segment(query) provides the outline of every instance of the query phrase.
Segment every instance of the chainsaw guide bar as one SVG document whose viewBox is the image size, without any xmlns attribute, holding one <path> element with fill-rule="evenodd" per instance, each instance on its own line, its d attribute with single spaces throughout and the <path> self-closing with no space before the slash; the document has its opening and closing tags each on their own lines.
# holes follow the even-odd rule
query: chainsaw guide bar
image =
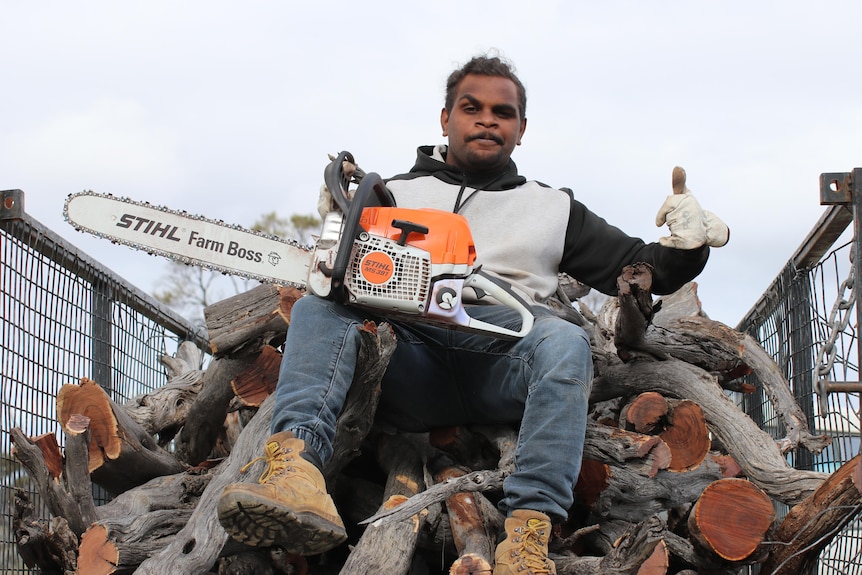
<svg viewBox="0 0 862 575">
<path fill-rule="evenodd" d="M 64 218 L 76 229 L 113 242 L 181 263 L 262 282 L 305 288 L 313 248 L 304 246 L 294 241 L 180 211 L 107 194 L 85 191 L 67 196 L 64 208 Z"/>
</svg>

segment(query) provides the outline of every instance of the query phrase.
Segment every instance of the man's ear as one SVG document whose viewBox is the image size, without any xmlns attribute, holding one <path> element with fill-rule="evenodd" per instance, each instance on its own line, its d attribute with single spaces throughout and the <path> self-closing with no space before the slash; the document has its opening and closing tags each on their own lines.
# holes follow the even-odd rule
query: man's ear
<svg viewBox="0 0 862 575">
<path fill-rule="evenodd" d="M 521 139 L 526 129 L 527 123 L 527 119 L 523 118 L 521 121 L 520 129 L 518 138 L 516 142 L 516 145 L 521 145 Z"/>
<path fill-rule="evenodd" d="M 449 113 L 445 107 L 441 111 L 440 124 L 441 122 L 442 134 L 444 136 L 448 136 Z"/>
</svg>

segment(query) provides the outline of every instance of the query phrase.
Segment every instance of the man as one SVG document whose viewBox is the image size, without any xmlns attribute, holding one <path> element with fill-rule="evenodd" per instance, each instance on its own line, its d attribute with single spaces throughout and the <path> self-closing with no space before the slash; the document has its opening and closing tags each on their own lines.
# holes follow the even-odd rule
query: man
<svg viewBox="0 0 862 575">
<path fill-rule="evenodd" d="M 506 515 L 505 535 L 496 550 L 494 575 L 556 572 L 546 550 L 552 524 L 566 519 L 581 463 L 590 386 L 593 373 L 589 338 L 581 328 L 557 317 L 544 303 L 554 294 L 561 271 L 604 293 L 616 294 L 616 280 L 624 266 L 642 261 L 654 266 L 654 291 L 669 294 L 702 271 L 712 245 L 724 245 L 728 228 L 712 214 L 703 213 L 692 196 L 659 212 L 671 225 L 671 236 L 649 245 L 611 226 L 574 199 L 570 191 L 558 190 L 520 176 L 510 156 L 526 131 L 526 94 L 523 86 L 508 64 L 495 57 L 477 57 L 450 75 L 440 122 L 449 145 L 421 147 L 413 170 L 386 182 L 400 208 L 437 208 L 459 213 L 468 218 L 478 254 L 477 263 L 511 283 L 531 304 L 536 319 L 532 330 L 520 340 L 507 341 L 415 323 L 392 322 L 399 341 L 384 378 L 377 416 L 409 432 L 456 424 L 505 423 L 520 424 L 514 472 L 505 479 L 500 507 Z M 308 295 L 294 305 L 277 391 L 271 436 L 264 446 L 269 468 L 258 482 L 227 486 L 219 502 L 219 519 L 232 537 L 253 545 L 280 545 L 297 554 L 323 553 L 346 539 L 345 529 L 318 470 L 331 455 L 336 421 L 352 379 L 359 342 L 357 327 L 370 317 L 367 311 Z M 496 325 L 518 325 L 517 313 L 501 305 L 474 305 L 469 314 Z"/>
</svg>

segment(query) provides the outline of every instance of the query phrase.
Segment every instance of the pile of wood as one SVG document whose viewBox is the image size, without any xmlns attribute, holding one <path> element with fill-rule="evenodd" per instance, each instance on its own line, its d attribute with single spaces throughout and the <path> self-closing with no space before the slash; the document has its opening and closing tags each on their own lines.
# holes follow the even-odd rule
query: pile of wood
<svg viewBox="0 0 862 575">
<path fill-rule="evenodd" d="M 16 500 L 15 527 L 21 556 L 44 573 L 231 574 L 420 574 L 490 575 L 494 548 L 503 520 L 496 507 L 503 480 L 513 467 L 515 427 L 459 427 L 412 435 L 381 427 L 374 420 L 381 378 L 396 342 L 387 324 L 365 324 L 358 370 L 344 411 L 339 418 L 335 455 L 323 471 L 350 534 L 349 543 L 315 558 L 291 556 L 279 548 L 251 549 L 230 540 L 218 522 L 215 503 L 226 484 L 259 477 L 263 462 L 242 469 L 260 452 L 269 430 L 282 343 L 289 324 L 291 306 L 301 294 L 294 289 L 263 285 L 206 309 L 213 359 L 203 371 L 198 350 L 183 343 L 175 357 L 162 358 L 170 377 L 165 386 L 126 405 L 115 404 L 92 380 L 64 386 L 58 394 L 58 417 L 65 434 L 64 451 L 53 434 L 29 438 L 20 428 L 11 430 L 16 454 L 36 483 L 52 517 L 36 517 L 23 491 Z M 628 267 L 619 280 L 620 294 L 595 315 L 571 305 L 571 292 L 560 289 L 561 313 L 590 332 L 596 371 L 582 469 L 568 521 L 556 527 L 550 548 L 559 574 L 730 574 L 757 563 L 762 575 L 803 573 L 839 528 L 859 511 L 862 473 L 858 456 L 831 475 L 792 469 L 784 454 L 794 449 L 823 450 L 829 438 L 812 435 L 779 370 L 754 339 L 704 317 L 692 283 L 671 296 L 653 301 L 649 266 Z M 752 372 L 773 406 L 785 436 L 775 440 L 738 409 L 726 391 L 752 392 L 739 378 Z M 94 505 L 91 486 L 96 483 L 114 497 L 108 504 Z M 780 502 L 790 511 L 778 521 L 775 509 Z"/>
</svg>

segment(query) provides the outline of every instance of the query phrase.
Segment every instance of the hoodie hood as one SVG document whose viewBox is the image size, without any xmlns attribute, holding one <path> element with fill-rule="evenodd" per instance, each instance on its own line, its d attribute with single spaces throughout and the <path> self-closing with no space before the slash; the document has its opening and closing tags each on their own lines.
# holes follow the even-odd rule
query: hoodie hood
<svg viewBox="0 0 862 575">
<path fill-rule="evenodd" d="M 391 179 L 410 179 L 422 176 L 432 176 L 446 183 L 458 186 L 463 186 L 490 191 L 512 189 L 525 183 L 527 179 L 518 174 L 517 165 L 510 159 L 506 167 L 495 173 L 470 173 L 445 163 L 445 159 L 448 147 L 445 145 L 429 146 L 420 146 L 417 150 L 417 159 L 409 173 L 396 176 Z"/>
</svg>

